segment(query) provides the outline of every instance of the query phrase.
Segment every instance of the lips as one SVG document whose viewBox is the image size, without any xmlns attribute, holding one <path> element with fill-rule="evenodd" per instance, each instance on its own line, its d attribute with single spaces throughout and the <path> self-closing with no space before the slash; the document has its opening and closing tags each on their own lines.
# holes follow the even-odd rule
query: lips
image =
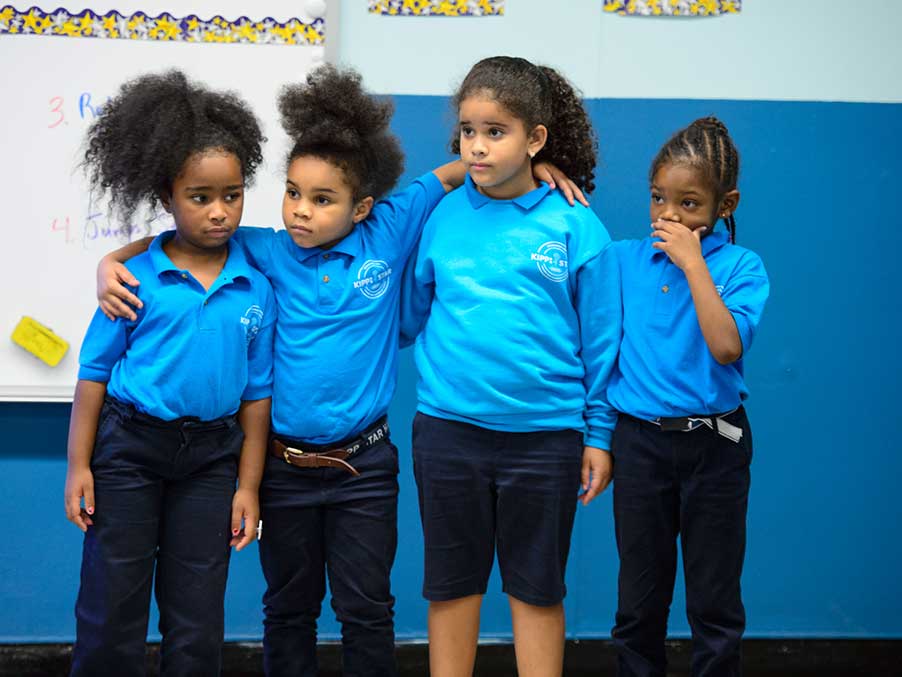
<svg viewBox="0 0 902 677">
<path fill-rule="evenodd" d="M 289 227 L 289 230 L 302 234 L 310 234 L 314 231 L 305 227 L 298 225 L 293 225 Z"/>
</svg>

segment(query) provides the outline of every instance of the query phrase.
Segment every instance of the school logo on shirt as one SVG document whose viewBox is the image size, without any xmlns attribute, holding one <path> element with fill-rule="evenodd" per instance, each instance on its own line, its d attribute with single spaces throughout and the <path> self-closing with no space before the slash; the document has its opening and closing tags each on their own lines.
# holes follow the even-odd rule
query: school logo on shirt
<svg viewBox="0 0 902 677">
<path fill-rule="evenodd" d="M 247 344 L 249 345 L 259 332 L 262 324 L 264 315 L 262 308 L 256 305 L 252 305 L 245 312 L 240 321 L 244 328 Z"/>
<path fill-rule="evenodd" d="M 531 254 L 531 260 L 536 262 L 538 268 L 542 275 L 548 279 L 555 282 L 560 282 L 566 280 L 568 276 L 568 267 L 567 248 L 563 243 L 555 241 L 550 241 L 541 245 L 536 252 Z"/>
<path fill-rule="evenodd" d="M 375 299 L 381 297 L 387 290 L 389 286 L 392 269 L 385 261 L 379 260 L 367 260 L 360 268 L 358 272 L 357 279 L 353 284 L 355 289 L 359 289 L 368 299 Z"/>
<path fill-rule="evenodd" d="M 724 285 L 716 285 L 715 288 L 718 293 L 721 297 L 724 290 Z"/>
</svg>

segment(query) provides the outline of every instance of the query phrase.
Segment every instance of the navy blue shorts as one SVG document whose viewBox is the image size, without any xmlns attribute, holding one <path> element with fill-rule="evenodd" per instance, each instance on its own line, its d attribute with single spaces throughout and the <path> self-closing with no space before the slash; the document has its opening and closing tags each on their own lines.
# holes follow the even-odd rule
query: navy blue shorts
<svg viewBox="0 0 902 677">
<path fill-rule="evenodd" d="M 564 578 L 579 488 L 583 442 L 582 432 L 571 430 L 516 433 L 491 430 L 461 422 L 437 418 L 418 412 L 413 423 L 413 456 L 425 545 L 424 597 L 432 601 L 445 601 L 485 593 L 496 549 L 504 592 L 529 605 L 550 606 L 561 602 L 566 593 Z"/>
</svg>

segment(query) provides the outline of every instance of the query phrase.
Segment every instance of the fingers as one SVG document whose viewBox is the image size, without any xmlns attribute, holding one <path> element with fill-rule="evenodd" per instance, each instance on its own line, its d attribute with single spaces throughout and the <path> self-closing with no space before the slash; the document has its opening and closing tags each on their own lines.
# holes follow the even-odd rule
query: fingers
<svg viewBox="0 0 902 677">
<path fill-rule="evenodd" d="M 252 521 L 246 518 L 242 536 L 235 546 L 236 551 L 240 551 L 256 539 L 256 521 Z"/>
<path fill-rule="evenodd" d="M 237 503 L 233 504 L 230 529 L 231 533 L 230 546 L 236 546 L 244 540 L 242 533 L 242 519 L 244 516 L 244 507 Z"/>
<path fill-rule="evenodd" d="M 573 191 L 576 198 L 580 203 L 587 207 L 590 206 L 587 198 L 581 189 L 576 184 L 571 182 Z"/>
<path fill-rule="evenodd" d="M 137 315 L 133 308 L 123 301 L 124 296 L 118 297 L 115 292 L 111 290 L 111 292 L 104 296 L 100 304 L 103 311 L 110 319 L 120 318 L 125 318 L 133 321 L 137 319 Z M 120 288 L 133 298 L 137 298 L 126 291 L 125 288 Z"/>
<path fill-rule="evenodd" d="M 91 518 L 94 512 L 94 506 L 93 485 L 83 487 L 79 490 L 67 492 L 65 498 L 65 506 L 67 519 L 77 526 L 82 532 L 87 532 L 87 527 L 93 525 L 93 521 Z M 82 509 L 81 502 L 82 496 L 84 496 L 86 506 Z"/>
<path fill-rule="evenodd" d="M 117 279 L 122 283 L 132 286 L 139 286 L 140 284 L 139 280 L 122 264 L 117 262 L 113 267 L 113 271 Z"/>
<path fill-rule="evenodd" d="M 589 488 L 591 473 L 591 461 L 587 454 L 584 453 L 583 456 L 581 470 L 581 488 L 583 492 L 587 492 Z"/>
</svg>

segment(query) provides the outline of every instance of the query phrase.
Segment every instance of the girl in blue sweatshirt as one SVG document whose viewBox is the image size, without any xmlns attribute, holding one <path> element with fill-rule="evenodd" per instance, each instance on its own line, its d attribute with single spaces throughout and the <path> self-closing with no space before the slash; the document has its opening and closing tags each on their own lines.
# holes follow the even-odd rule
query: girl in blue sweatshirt
<svg viewBox="0 0 902 677">
<path fill-rule="evenodd" d="M 418 334 L 415 353 L 419 372 L 418 409 L 413 432 L 413 453 L 425 542 L 424 596 L 428 599 L 431 674 L 470 674 L 475 660 L 481 602 L 497 550 L 504 590 L 510 601 L 519 674 L 561 674 L 564 642 L 564 576 L 579 486 L 586 504 L 605 489 L 611 475 L 610 440 L 615 420 L 604 400 L 604 388 L 615 359 L 620 334 L 618 281 L 605 255 L 611 238 L 592 210 L 566 201 L 533 178 L 532 163 L 542 159 L 555 164 L 585 191 L 594 189 L 595 139 L 588 117 L 573 87 L 557 72 L 519 58 L 493 57 L 475 64 L 453 99 L 459 117 L 452 145 L 469 171 L 464 186 L 448 194 L 426 223 L 402 314 L 405 333 Z"/>
</svg>

